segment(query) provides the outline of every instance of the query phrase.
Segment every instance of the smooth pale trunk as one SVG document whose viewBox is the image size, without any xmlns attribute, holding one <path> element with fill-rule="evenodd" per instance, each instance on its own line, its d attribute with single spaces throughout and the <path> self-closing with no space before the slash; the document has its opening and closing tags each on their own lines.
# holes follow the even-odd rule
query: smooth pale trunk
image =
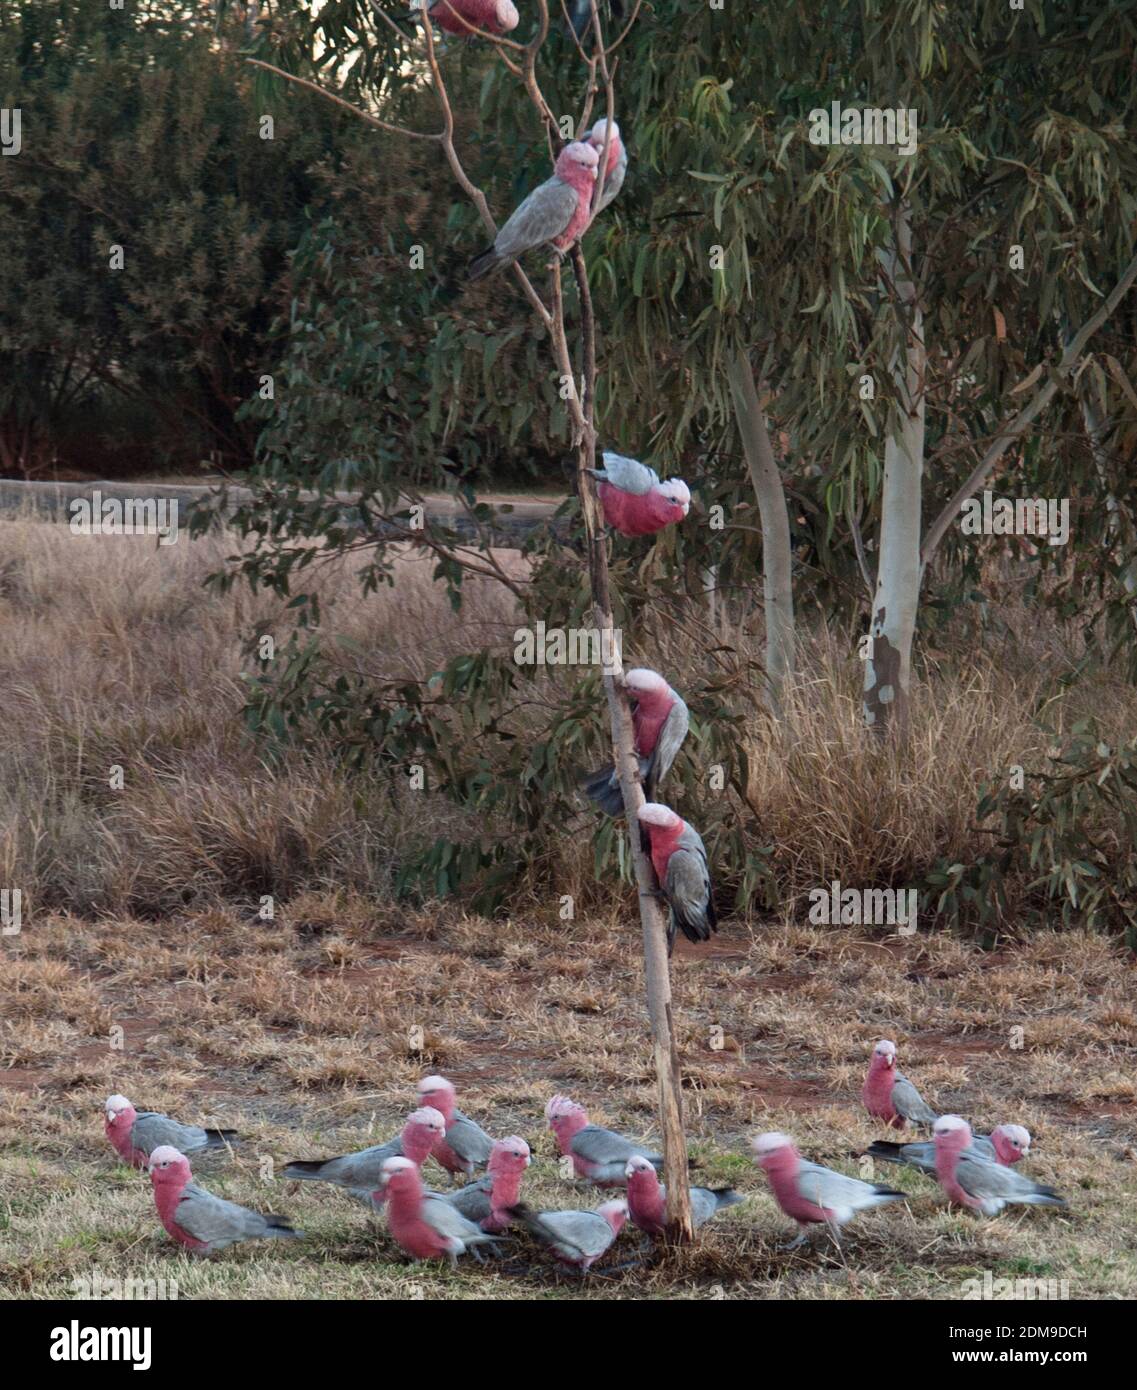
<svg viewBox="0 0 1137 1390">
<path fill-rule="evenodd" d="M 909 205 L 902 203 L 895 220 L 896 239 L 880 258 L 886 274 L 885 292 L 895 296 L 904 324 L 904 341 L 899 344 L 891 364 L 897 399 L 885 442 L 880 553 L 871 624 L 872 648 L 865 665 L 863 708 L 866 724 L 882 735 L 894 727 L 903 732 L 907 722 L 912 650 L 922 571 L 920 554 L 922 483 L 925 440 L 925 352 L 922 314 L 908 270 L 911 266 L 911 233 Z"/>
<path fill-rule="evenodd" d="M 729 361 L 728 376 L 735 414 L 760 514 L 762 538 L 768 704 L 773 716 L 781 718 L 787 682 L 793 678 L 795 658 L 795 638 L 792 581 L 792 557 L 787 499 L 770 440 L 767 422 L 761 407 L 747 354 L 741 350 Z"/>
</svg>

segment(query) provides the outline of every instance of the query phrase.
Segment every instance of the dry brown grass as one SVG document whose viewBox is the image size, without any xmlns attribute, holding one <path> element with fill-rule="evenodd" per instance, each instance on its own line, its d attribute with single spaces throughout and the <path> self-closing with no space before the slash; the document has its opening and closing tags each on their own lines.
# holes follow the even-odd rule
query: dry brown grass
<svg viewBox="0 0 1137 1390">
<path fill-rule="evenodd" d="M 1131 962 L 1103 938 L 1046 933 L 994 955 L 942 934 L 872 941 L 856 930 L 803 927 L 800 901 L 775 922 L 728 921 L 713 950 L 678 952 L 675 991 L 692 1144 L 704 1180 L 737 1182 L 753 1199 L 725 1215 L 695 1248 L 582 1289 L 536 1273 L 408 1268 L 360 1208 L 330 1189 L 283 1192 L 270 1179 L 280 1160 L 361 1146 L 396 1129 L 424 1069 L 452 1074 L 468 1109 L 495 1132 L 526 1134 L 539 1154 L 529 1195 L 539 1204 L 594 1204 L 596 1197 L 559 1182 L 539 1117 L 553 1090 L 577 1092 L 599 1119 L 651 1137 L 653 1097 L 631 897 L 608 893 L 604 910 L 557 919 L 560 892 L 578 893 L 588 873 L 587 850 L 549 861 L 550 881 L 498 923 L 464 915 L 458 906 L 409 910 L 390 899 L 393 866 L 424 837 L 473 827 L 436 799 L 415 815 L 368 776 L 346 780 L 326 747 L 274 764 L 240 730 L 242 641 L 258 623 L 287 632 L 280 604 L 239 592 L 217 599 L 199 586 L 229 544 L 78 538 L 44 523 L 0 521 L 0 677 L 5 717 L 0 726 L 0 885 L 25 888 L 24 931 L 0 941 L 0 1115 L 4 1124 L 1 1285 L 16 1296 L 60 1296 L 78 1274 L 177 1278 L 183 1297 L 485 1296 L 714 1297 L 953 1297 L 974 1273 L 1067 1279 L 1073 1297 L 1132 1297 L 1137 1290 L 1133 1101 L 1136 1021 Z M 1039 746 L 1031 708 L 1077 654 L 1059 633 L 1031 633 L 1025 613 L 1007 659 L 939 660 L 918 697 L 912 748 L 893 763 L 858 731 L 856 661 L 842 641 L 822 633 L 806 646 L 791 735 L 777 747 L 755 728 L 752 794 L 791 896 L 832 876 L 853 884 L 967 847 L 978 782 Z M 906 1069 L 938 1104 L 989 1125 L 1015 1119 L 1037 1135 L 1031 1170 L 1070 1197 L 1069 1212 L 1030 1211 L 987 1223 L 948 1210 L 921 1176 L 887 1172 L 913 1195 L 905 1208 L 864 1216 L 849 1232 L 845 1265 L 826 1252 L 779 1253 L 787 1229 L 745 1153 L 754 1128 L 786 1128 L 811 1155 L 851 1170 L 875 1131 L 857 1101 L 868 1046 L 885 1034 L 897 1038 Z M 218 1191 L 291 1214 L 311 1236 L 284 1249 L 254 1246 L 199 1265 L 177 1256 L 155 1220 L 144 1180 L 118 1166 L 102 1138 L 99 1102 L 117 1089 L 147 1106 L 236 1126 L 248 1137 L 234 1159 L 203 1172 Z M 342 658 L 371 674 L 426 675 L 472 639 L 509 640 L 512 605 L 488 587 L 455 619 L 420 561 L 404 558 L 396 591 L 361 600 L 344 566 L 320 578 L 333 627 L 359 643 Z M 1101 681 L 1054 697 L 1047 718 L 1065 727 L 1090 706 L 1120 728 L 1136 714 L 1133 692 Z M 699 673 L 688 650 L 661 635 L 633 658 L 660 661 L 679 686 Z M 275 922 L 255 915 L 263 892 L 278 897 Z M 124 767 L 124 790 L 107 787 L 114 763 Z M 708 1045 L 716 1024 L 727 1037 L 722 1052 Z"/>
</svg>

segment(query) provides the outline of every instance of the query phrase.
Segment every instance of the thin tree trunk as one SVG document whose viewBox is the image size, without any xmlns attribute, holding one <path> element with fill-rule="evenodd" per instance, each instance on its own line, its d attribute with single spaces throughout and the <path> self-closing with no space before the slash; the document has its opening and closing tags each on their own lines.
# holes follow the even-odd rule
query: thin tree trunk
<svg viewBox="0 0 1137 1390">
<path fill-rule="evenodd" d="M 792 579 L 792 557 L 787 500 L 747 354 L 740 350 L 730 361 L 727 373 L 737 422 L 759 510 L 762 535 L 766 649 L 767 701 L 771 714 L 781 719 L 787 683 L 793 679 L 795 660 L 795 636 Z"/>
<path fill-rule="evenodd" d="M 674 1037 L 667 943 L 667 917 L 652 864 L 644 851 L 637 811 L 645 802 L 639 771 L 630 706 L 624 690 L 622 661 L 612 636 L 614 629 L 609 583 L 605 533 L 592 469 L 595 465 L 596 439 L 594 412 L 596 366 L 595 325 L 584 255 L 578 243 L 572 247 L 571 257 L 579 292 L 584 353 L 584 431 L 578 447 L 578 488 L 587 539 L 591 587 L 596 624 L 614 660 L 604 669 L 603 678 L 610 714 L 615 765 L 622 792 L 638 895 L 643 941 L 645 978 L 663 1142 L 668 1236 L 677 1241 L 690 1241 L 693 1233 L 690 1203 L 687 1150 L 682 1110 L 680 1063 Z"/>
<path fill-rule="evenodd" d="M 895 412 L 885 441 L 880 552 L 870 631 L 872 642 L 865 668 L 863 707 L 866 724 L 882 735 L 894 728 L 902 735 L 907 727 L 912 651 L 922 574 L 920 558 L 922 483 L 925 437 L 925 351 L 922 314 L 912 278 L 910 207 L 903 201 L 896 212 L 892 245 L 880 256 L 887 284 L 893 294 L 902 336 L 890 365 L 896 392 Z"/>
<path fill-rule="evenodd" d="M 1115 555 L 1118 546 L 1129 546 L 1133 540 L 1130 528 L 1123 523 L 1119 504 L 1109 485 L 1104 439 L 1108 428 L 1106 420 L 1097 402 L 1093 397 L 1093 383 L 1087 382 L 1080 401 L 1084 424 L 1090 444 L 1094 467 L 1105 496 L 1108 517 L 1107 530 Z M 1125 590 L 1131 601 L 1137 594 L 1137 576 L 1134 572 L 1134 562 L 1129 561 L 1122 576 Z M 1137 608 L 1130 608 L 1130 617 L 1137 627 Z"/>
</svg>

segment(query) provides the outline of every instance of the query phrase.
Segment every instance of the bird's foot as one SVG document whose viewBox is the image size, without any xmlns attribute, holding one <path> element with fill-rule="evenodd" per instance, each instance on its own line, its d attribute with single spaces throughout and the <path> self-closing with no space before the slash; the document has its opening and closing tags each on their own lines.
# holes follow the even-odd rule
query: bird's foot
<svg viewBox="0 0 1137 1390">
<path fill-rule="evenodd" d="M 808 1242 L 808 1233 L 802 1230 L 795 1239 L 787 1243 L 779 1245 L 778 1249 L 782 1251 L 791 1251 L 799 1248 Z"/>
</svg>

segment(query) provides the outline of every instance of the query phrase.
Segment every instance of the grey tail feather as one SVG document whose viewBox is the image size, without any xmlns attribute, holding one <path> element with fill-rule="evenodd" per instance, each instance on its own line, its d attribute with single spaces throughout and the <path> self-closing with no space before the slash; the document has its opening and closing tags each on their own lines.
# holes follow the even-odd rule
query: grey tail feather
<svg viewBox="0 0 1137 1390">
<path fill-rule="evenodd" d="M 722 1187 L 710 1189 L 715 1198 L 719 1207 L 724 1207 L 736 1205 L 745 1201 L 745 1195 L 730 1187 Z"/>
<path fill-rule="evenodd" d="M 869 1147 L 867 1151 L 868 1156 L 880 1159 L 887 1162 L 904 1163 L 904 1159 L 901 1152 L 904 1146 L 899 1143 L 894 1143 L 883 1141 L 874 1141 Z"/>
<path fill-rule="evenodd" d="M 1039 1185 L 1037 1190 L 1038 1204 L 1043 1204 L 1063 1206 L 1067 1205 L 1066 1200 L 1052 1188 L 1047 1186 Z"/>
<path fill-rule="evenodd" d="M 902 1199 L 907 1199 L 910 1194 L 879 1184 L 874 1184 L 873 1189 L 874 1193 L 879 1196 Z"/>
<path fill-rule="evenodd" d="M 206 1129 L 207 1137 L 206 1148 L 212 1148 L 226 1147 L 237 1142 L 238 1138 L 237 1131 L 230 1129 Z"/>
<path fill-rule="evenodd" d="M 474 258 L 469 264 L 466 277 L 470 280 L 477 280 L 498 267 L 499 261 L 495 248 L 491 246 Z"/>
<path fill-rule="evenodd" d="M 303 1237 L 304 1231 L 293 1228 L 288 1220 L 275 1214 L 263 1214 L 267 1227 L 266 1235 L 284 1237 Z"/>
<path fill-rule="evenodd" d="M 285 1167 L 283 1176 L 300 1180 L 317 1178 L 321 1177 L 321 1170 L 329 1160 L 315 1160 L 313 1161 L 290 1161 Z"/>
<path fill-rule="evenodd" d="M 588 798 L 598 804 L 605 813 L 614 817 L 623 813 L 623 797 L 618 781 L 613 783 L 614 769 L 611 763 L 587 775 L 581 782 L 582 789 Z"/>
</svg>

